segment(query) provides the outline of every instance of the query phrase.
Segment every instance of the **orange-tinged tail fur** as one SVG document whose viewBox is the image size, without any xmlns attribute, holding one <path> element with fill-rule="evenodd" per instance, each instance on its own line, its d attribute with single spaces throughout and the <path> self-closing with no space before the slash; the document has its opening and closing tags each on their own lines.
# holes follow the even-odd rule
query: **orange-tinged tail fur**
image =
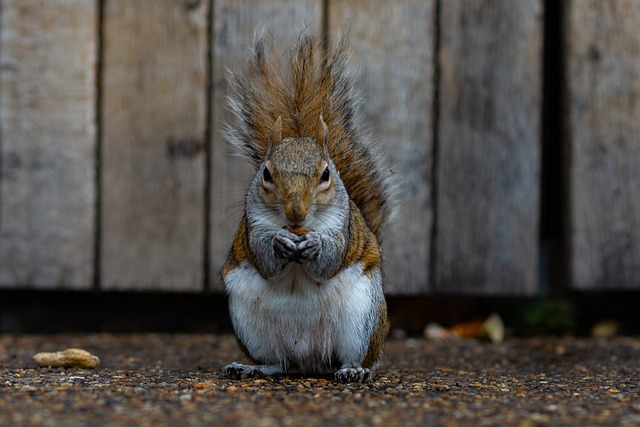
<svg viewBox="0 0 640 427">
<path fill-rule="evenodd" d="M 278 117 L 282 118 L 282 137 L 315 137 L 320 134 L 321 114 L 328 127 L 328 151 L 352 200 L 360 210 L 368 226 L 379 240 L 391 213 L 391 197 L 390 172 L 384 165 L 370 136 L 361 126 L 357 109 L 362 100 L 359 92 L 354 89 L 352 77 L 347 70 L 347 58 L 344 40 L 340 40 L 334 48 L 326 48 L 327 44 L 303 31 L 291 50 L 287 61 L 274 54 L 272 61 L 267 61 L 262 37 L 256 37 L 251 68 L 247 75 L 228 74 L 231 90 L 229 105 L 239 120 L 239 127 L 229 127 L 225 135 L 239 153 L 246 156 L 258 167 L 265 157 L 269 141 L 269 133 Z"/>
</svg>

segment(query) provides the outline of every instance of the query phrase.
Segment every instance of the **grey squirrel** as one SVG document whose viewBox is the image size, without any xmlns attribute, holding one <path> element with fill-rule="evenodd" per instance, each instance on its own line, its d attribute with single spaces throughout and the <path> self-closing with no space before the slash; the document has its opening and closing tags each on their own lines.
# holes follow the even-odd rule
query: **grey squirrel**
<svg viewBox="0 0 640 427">
<path fill-rule="evenodd" d="M 243 352 L 256 364 L 248 365 L 235 362 L 223 367 L 223 373 L 232 379 L 291 373 L 312 374 L 334 373 L 339 382 L 365 382 L 371 379 L 371 367 L 381 358 L 388 329 L 387 310 L 382 284 L 382 259 L 379 240 L 392 212 L 392 186 L 389 174 L 369 137 L 358 121 L 357 109 L 361 99 L 346 68 L 347 58 L 344 38 L 332 48 L 303 30 L 290 51 L 289 61 L 266 61 L 263 38 L 256 37 L 251 71 L 245 75 L 229 74 L 231 93 L 229 104 L 239 121 L 238 127 L 229 127 L 225 135 L 235 149 L 252 161 L 257 171 L 246 194 L 245 211 L 221 274 L 229 299 L 230 314 L 238 342 Z"/>
</svg>

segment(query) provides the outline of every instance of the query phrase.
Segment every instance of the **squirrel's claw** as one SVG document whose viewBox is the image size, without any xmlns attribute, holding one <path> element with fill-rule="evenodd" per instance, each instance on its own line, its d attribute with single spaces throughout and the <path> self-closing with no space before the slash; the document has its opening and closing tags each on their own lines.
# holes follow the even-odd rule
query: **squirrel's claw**
<svg viewBox="0 0 640 427">
<path fill-rule="evenodd" d="M 222 373 L 227 377 L 233 379 L 238 379 L 253 378 L 257 376 L 261 376 L 261 372 L 253 366 L 241 364 L 236 362 L 234 362 L 228 365 L 227 365 L 222 368 Z"/>
<path fill-rule="evenodd" d="M 317 258 L 320 252 L 322 242 L 320 234 L 312 231 L 304 235 L 301 241 L 297 245 L 296 249 L 297 253 L 297 258 L 302 259 L 311 260 Z"/>
<path fill-rule="evenodd" d="M 278 365 L 246 365 L 238 362 L 234 362 L 228 365 L 227 365 L 222 368 L 222 373 L 227 377 L 234 380 L 250 378 L 258 378 L 275 375 L 283 374 L 284 370 Z"/>
<path fill-rule="evenodd" d="M 297 256 L 297 236 L 290 232 L 286 230 L 282 229 L 277 231 L 275 235 L 273 241 L 273 248 L 277 257 L 288 260 L 295 260 Z"/>
<path fill-rule="evenodd" d="M 343 383 L 365 383 L 370 382 L 372 377 L 370 369 L 361 367 L 347 367 L 339 369 L 335 374 L 336 381 Z"/>
<path fill-rule="evenodd" d="M 312 231 L 302 236 L 298 236 L 284 229 L 276 231 L 273 241 L 273 246 L 276 256 L 283 259 L 300 263 L 304 260 L 311 260 L 317 258 L 321 249 L 321 237 L 319 233 Z"/>
</svg>

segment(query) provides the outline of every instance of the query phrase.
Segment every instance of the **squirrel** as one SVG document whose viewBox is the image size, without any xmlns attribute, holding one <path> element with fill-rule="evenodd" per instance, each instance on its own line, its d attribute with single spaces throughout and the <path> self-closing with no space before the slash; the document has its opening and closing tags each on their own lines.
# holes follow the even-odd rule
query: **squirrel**
<svg viewBox="0 0 640 427">
<path fill-rule="evenodd" d="M 231 319 L 240 348 L 256 364 L 250 365 L 234 362 L 221 369 L 226 376 L 235 379 L 295 373 L 324 375 L 333 373 L 338 382 L 366 382 L 371 380 L 371 367 L 382 358 L 384 341 L 389 329 L 386 304 L 382 283 L 382 257 L 379 241 L 392 213 L 392 181 L 379 152 L 360 122 L 357 111 L 362 97 L 354 88 L 352 75 L 347 71 L 347 57 L 344 37 L 333 47 L 303 30 L 290 50 L 288 61 L 266 61 L 263 37 L 256 35 L 250 72 L 244 75 L 228 72 L 230 88 L 229 106 L 240 123 L 235 127 L 226 126 L 226 138 L 235 150 L 249 159 L 257 169 L 246 194 L 245 210 L 221 274 L 228 297 Z"/>
</svg>

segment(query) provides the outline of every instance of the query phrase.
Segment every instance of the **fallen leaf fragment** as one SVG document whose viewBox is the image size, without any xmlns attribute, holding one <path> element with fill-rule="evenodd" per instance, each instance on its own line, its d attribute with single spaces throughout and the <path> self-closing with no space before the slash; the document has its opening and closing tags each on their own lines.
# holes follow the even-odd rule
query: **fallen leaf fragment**
<svg viewBox="0 0 640 427">
<path fill-rule="evenodd" d="M 100 362 L 100 359 L 96 356 L 82 349 L 76 348 L 71 348 L 58 352 L 43 352 L 35 354 L 32 358 L 33 362 L 40 367 L 63 368 L 94 369 Z"/>
<path fill-rule="evenodd" d="M 484 332 L 488 338 L 492 343 L 499 343 L 504 341 L 505 333 L 505 328 L 504 323 L 500 315 L 496 313 L 492 313 L 485 321 L 483 324 L 483 328 Z"/>
<path fill-rule="evenodd" d="M 428 324 L 423 333 L 425 338 L 431 340 L 436 341 L 477 338 L 487 339 L 494 343 L 499 343 L 503 341 L 505 336 L 505 328 L 503 320 L 496 312 L 485 319 L 480 319 L 458 323 L 447 329 L 437 324 L 433 323 Z"/>
<path fill-rule="evenodd" d="M 446 329 L 438 324 L 434 323 L 429 323 L 425 328 L 423 332 L 423 336 L 428 340 L 433 341 L 448 341 L 455 340 L 459 339 L 459 335 L 452 331 Z"/>
<path fill-rule="evenodd" d="M 470 321 L 458 323 L 452 326 L 451 331 L 458 335 L 459 337 L 464 338 L 476 338 L 481 337 L 484 333 L 484 320 L 473 320 Z"/>
<path fill-rule="evenodd" d="M 621 325 L 618 321 L 614 320 L 604 320 L 594 325 L 591 329 L 591 336 L 594 338 L 602 338 L 607 339 L 612 338 L 620 334 Z"/>
</svg>

